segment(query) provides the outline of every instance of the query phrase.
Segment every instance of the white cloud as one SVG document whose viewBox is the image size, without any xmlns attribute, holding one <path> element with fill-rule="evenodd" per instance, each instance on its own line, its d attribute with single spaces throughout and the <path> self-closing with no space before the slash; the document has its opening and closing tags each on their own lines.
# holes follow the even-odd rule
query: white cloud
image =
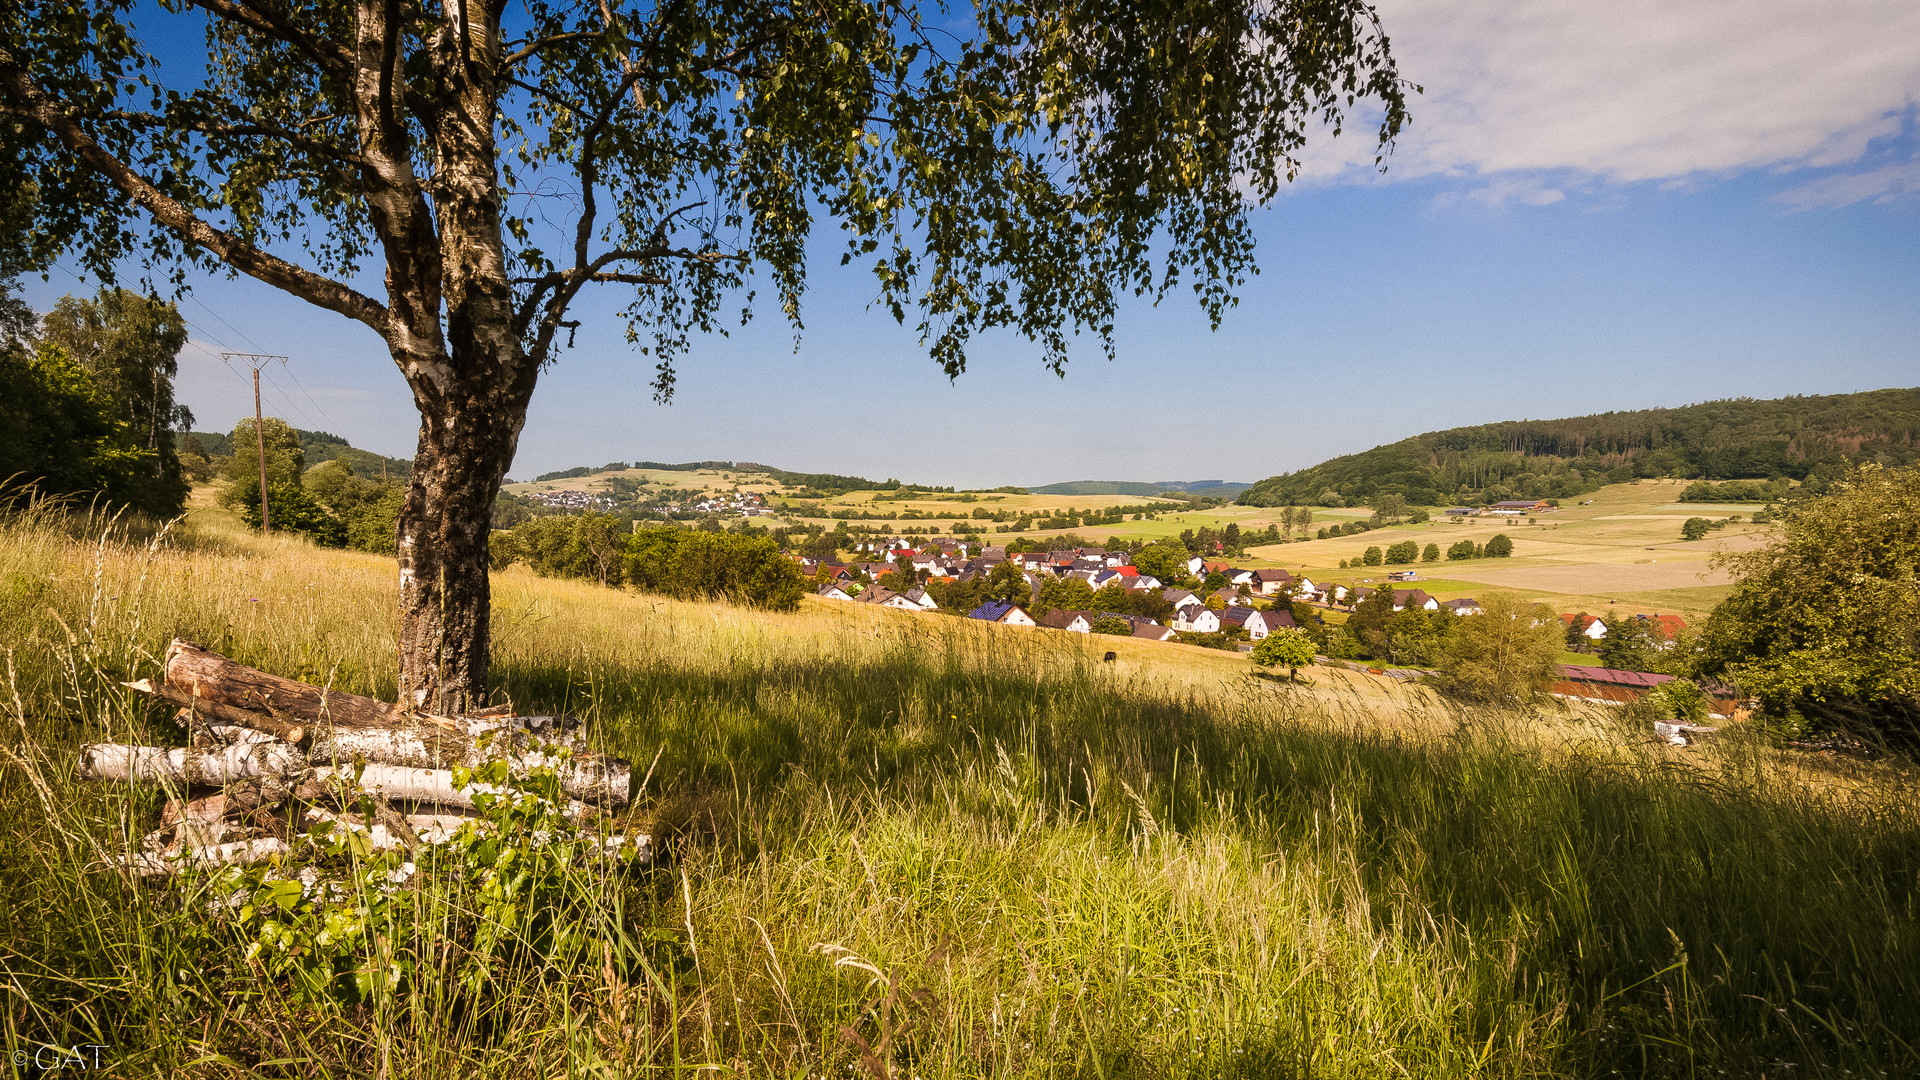
<svg viewBox="0 0 1920 1080">
<path fill-rule="evenodd" d="M 1897 134 L 1920 100 L 1920 4 L 1912 0 L 1617 0 L 1613 3 L 1567 0 L 1379 0 L 1378 9 L 1406 77 L 1426 89 L 1412 104 L 1414 119 L 1390 161 L 1389 178 L 1564 171 L 1612 182 L 1656 181 L 1754 168 L 1793 169 L 1841 166 L 1857 162 L 1874 139 Z M 1371 167 L 1371 149 L 1363 138 L 1346 137 L 1320 146 L 1309 173 L 1331 178 Z M 1554 182 L 1492 182 L 1470 197 L 1489 202 L 1566 193 Z M 1889 176 L 1877 194 L 1910 189 Z"/>
<path fill-rule="evenodd" d="M 1829 176 L 1789 189 L 1776 196 L 1776 200 L 1795 210 L 1837 207 L 1864 201 L 1886 202 L 1904 195 L 1920 193 L 1920 160 L 1913 160 L 1858 173 Z"/>
</svg>

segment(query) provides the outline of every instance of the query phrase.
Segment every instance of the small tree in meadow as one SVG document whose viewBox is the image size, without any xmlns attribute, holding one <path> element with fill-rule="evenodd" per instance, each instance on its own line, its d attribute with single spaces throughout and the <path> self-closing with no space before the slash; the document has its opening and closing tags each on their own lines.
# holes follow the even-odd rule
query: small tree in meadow
<svg viewBox="0 0 1920 1080">
<path fill-rule="evenodd" d="M 1439 561 L 1441 557 L 1441 551 L 1437 543 L 1429 543 L 1425 548 L 1421 557 L 1422 562 L 1430 563 Z"/>
<path fill-rule="evenodd" d="M 1377 546 L 1370 546 L 1363 551 L 1362 561 L 1365 566 L 1378 566 L 1382 564 L 1383 558 L 1383 553 L 1381 548 Z"/>
<path fill-rule="evenodd" d="M 1316 649 L 1312 638 L 1303 630 L 1297 627 L 1284 627 L 1270 633 L 1255 645 L 1251 654 L 1254 663 L 1263 666 L 1286 666 L 1289 670 L 1289 681 L 1297 679 L 1297 668 L 1313 664 Z"/>
</svg>

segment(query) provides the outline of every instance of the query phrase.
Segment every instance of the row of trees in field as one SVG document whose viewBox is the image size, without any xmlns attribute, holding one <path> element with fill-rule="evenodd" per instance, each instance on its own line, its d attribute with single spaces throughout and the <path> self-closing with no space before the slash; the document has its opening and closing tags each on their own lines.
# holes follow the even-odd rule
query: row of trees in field
<svg viewBox="0 0 1920 1080">
<path fill-rule="evenodd" d="M 1443 553 L 1437 543 L 1429 542 L 1423 549 L 1416 540 L 1403 540 L 1384 549 L 1378 546 L 1370 546 L 1356 559 L 1339 561 L 1341 568 L 1389 565 L 1409 565 L 1416 562 L 1433 563 L 1440 561 Z M 1511 557 L 1514 543 L 1506 534 L 1496 534 L 1484 543 L 1477 543 L 1470 539 L 1463 539 L 1449 546 L 1443 556 L 1449 561 Z"/>
<path fill-rule="evenodd" d="M 593 580 L 608 586 L 631 586 L 639 590 L 691 600 L 718 599 L 781 611 L 793 611 L 808 587 L 797 566 L 769 536 L 666 525 L 633 529 L 613 515 L 585 514 L 535 517 L 494 537 L 490 548 L 495 569 L 521 563 L 542 576 Z"/>
</svg>

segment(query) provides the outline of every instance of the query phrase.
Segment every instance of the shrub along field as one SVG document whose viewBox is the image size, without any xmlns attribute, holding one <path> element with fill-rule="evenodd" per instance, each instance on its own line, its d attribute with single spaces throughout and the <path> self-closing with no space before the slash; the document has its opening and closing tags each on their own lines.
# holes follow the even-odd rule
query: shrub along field
<svg viewBox="0 0 1920 1080">
<path fill-rule="evenodd" d="M 1920 808 L 1905 764 L 1857 765 L 1784 753 L 1736 729 L 1701 747 L 1677 752 L 1606 712 L 1480 713 L 1350 695 L 1323 669 L 1306 690 L 1256 676 L 1237 658 L 805 601 L 795 614 L 664 599 L 506 571 L 494 584 L 497 686 L 524 712 L 577 712 L 607 748 L 651 767 L 635 811 L 671 855 L 649 871 L 529 870 L 578 876 L 532 937 L 502 947 L 466 916 L 433 926 L 335 908 L 347 975 L 315 995 L 249 964 L 247 937 L 209 881 L 133 886 L 102 865 L 152 826 L 156 795 L 75 782 L 72 751 L 88 740 L 179 740 L 169 720 L 116 685 L 143 674 L 176 632 L 274 672 L 388 697 L 393 693 L 393 564 L 381 557 L 247 535 L 219 511 L 202 511 L 166 535 L 30 516 L 0 525 L 0 637 L 8 651 L 0 746 L 0 1020 L 9 1049 L 99 1044 L 119 1075 L 622 1075 L 667 1069 L 769 1077 L 1217 1077 L 1910 1076 L 1920 1072 Z M 401 898 L 440 889 L 426 857 Z"/>
</svg>

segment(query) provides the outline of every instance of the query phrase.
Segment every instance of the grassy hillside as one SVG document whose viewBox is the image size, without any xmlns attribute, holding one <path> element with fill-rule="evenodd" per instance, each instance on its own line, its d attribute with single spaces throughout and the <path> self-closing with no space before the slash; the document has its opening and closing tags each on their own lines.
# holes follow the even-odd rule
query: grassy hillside
<svg viewBox="0 0 1920 1080">
<path fill-rule="evenodd" d="M 1042 495 L 1117 495 L 1150 497 L 1167 494 L 1177 495 L 1181 493 L 1231 499 L 1251 485 L 1216 480 L 1148 483 L 1120 481 L 1098 481 L 1086 480 L 1053 484 L 1027 489 L 1030 493 Z"/>
<path fill-rule="evenodd" d="M 1888 464 L 1906 464 L 1920 456 L 1920 389 L 1891 389 L 1844 395 L 1800 396 L 1771 400 L 1729 399 L 1676 408 L 1618 412 L 1556 420 L 1516 421 L 1435 431 L 1255 483 L 1238 500 L 1252 506 L 1363 504 L 1380 494 L 1395 493 L 1418 505 L 1475 504 L 1509 498 L 1569 498 L 1634 477 L 1761 478 L 1780 476 L 1819 481 L 1839 474 L 1848 461 L 1879 458 Z"/>
<path fill-rule="evenodd" d="M 1898 771 L 1784 754 L 1739 730 L 1700 750 L 1674 751 L 1604 713 L 1458 714 L 1375 680 L 1320 670 L 1307 690 L 1252 677 L 1243 658 L 1163 645 L 1080 638 L 814 602 L 792 615 L 672 602 L 506 572 L 495 580 L 497 685 L 525 711 L 573 710 L 609 748 L 653 766 L 635 818 L 649 823 L 672 858 L 632 878 L 581 877 L 592 906 L 559 929 L 592 934 L 592 963 L 561 973 L 522 950 L 472 995 L 454 977 L 468 940 L 366 937 L 367 962 L 420 964 L 403 989 L 351 1006 L 303 1004 L 252 970 L 205 887 L 130 886 L 98 867 L 151 825 L 155 795 L 75 781 L 74 748 L 105 737 L 176 741 L 171 722 L 119 688 L 180 632 L 267 669 L 381 695 L 393 693 L 393 563 L 244 534 L 213 510 L 159 543 L 31 520 L 0 524 L 0 637 L 10 648 L 0 770 L 0 967 L 11 997 L 0 1017 L 9 1046 L 103 1044 L 118 1075 L 624 1076 L 653 1071 L 760 1077 L 1299 1077 L 1908 1076 L 1920 1071 L 1920 806 Z"/>
</svg>

